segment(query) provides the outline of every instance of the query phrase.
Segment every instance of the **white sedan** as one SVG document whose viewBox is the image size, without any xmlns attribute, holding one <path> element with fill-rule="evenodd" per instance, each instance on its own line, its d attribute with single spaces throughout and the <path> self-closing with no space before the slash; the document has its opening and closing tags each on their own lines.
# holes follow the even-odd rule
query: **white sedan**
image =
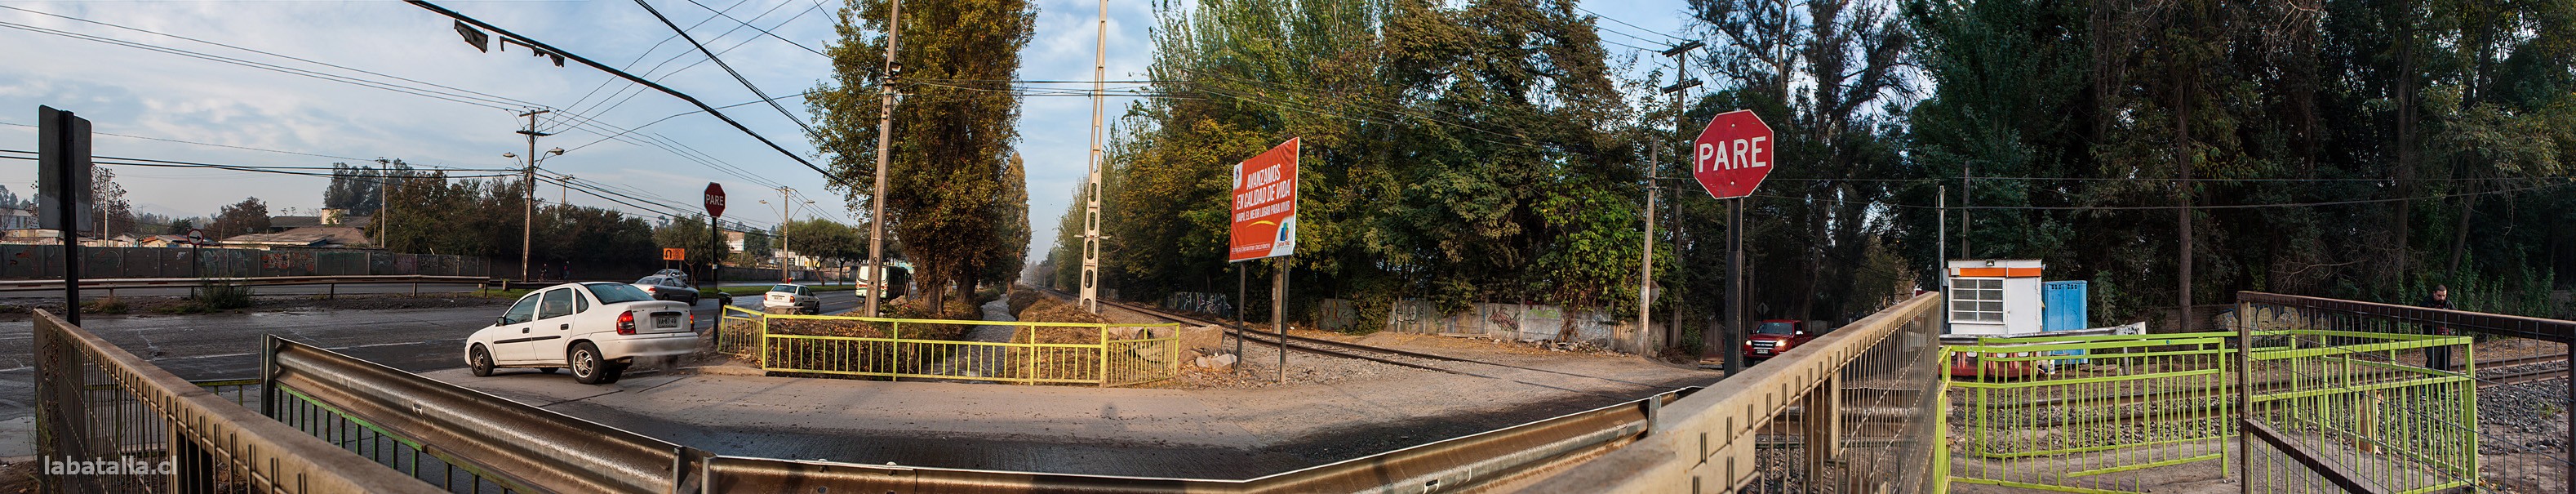
<svg viewBox="0 0 2576 494">
<path fill-rule="evenodd" d="M 587 385 L 613 382 L 638 357 L 678 355 L 695 351 L 699 346 L 688 304 L 658 300 L 629 284 L 604 282 L 560 284 L 527 294 L 492 324 L 472 334 L 465 342 L 465 356 L 474 376 L 489 376 L 496 367 L 537 368 L 549 373 L 558 368 L 570 368 L 576 380 Z"/>
</svg>

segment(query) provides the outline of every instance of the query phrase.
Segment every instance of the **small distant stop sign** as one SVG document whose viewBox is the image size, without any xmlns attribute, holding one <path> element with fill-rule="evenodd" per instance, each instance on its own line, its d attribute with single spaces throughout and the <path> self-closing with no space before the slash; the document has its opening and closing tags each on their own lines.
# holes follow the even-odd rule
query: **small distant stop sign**
<svg viewBox="0 0 2576 494">
<path fill-rule="evenodd" d="M 1715 116 L 1694 142 L 1692 157 L 1692 175 L 1713 198 L 1728 199 L 1748 196 L 1771 171 L 1774 157 L 1774 132 L 1750 110 L 1738 110 Z"/>
<path fill-rule="evenodd" d="M 704 206 L 711 217 L 720 217 L 726 206 L 725 194 L 719 183 L 711 183 L 704 189 Z"/>
</svg>

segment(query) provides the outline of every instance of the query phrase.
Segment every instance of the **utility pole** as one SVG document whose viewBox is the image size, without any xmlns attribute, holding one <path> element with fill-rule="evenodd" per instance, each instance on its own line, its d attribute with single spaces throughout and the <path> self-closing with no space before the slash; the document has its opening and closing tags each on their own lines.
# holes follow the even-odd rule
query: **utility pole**
<svg viewBox="0 0 2576 494">
<path fill-rule="evenodd" d="M 389 200 L 389 192 L 393 182 L 390 164 L 385 160 L 381 158 L 377 160 L 381 168 L 378 174 L 379 208 L 371 217 L 370 229 L 375 230 L 376 236 L 375 246 L 379 248 L 385 248 L 386 235 L 385 231 L 390 220 L 389 212 L 392 204 Z"/>
<path fill-rule="evenodd" d="M 1699 85 L 1699 81 L 1687 77 L 1687 62 L 1685 56 L 1689 51 L 1704 46 L 1700 41 L 1691 41 L 1666 50 L 1660 53 L 1674 59 L 1676 70 L 1676 84 L 1662 88 L 1662 92 L 1673 96 L 1673 107 L 1675 114 L 1675 135 L 1679 135 L 1686 130 L 1687 118 L 1683 110 L 1683 102 L 1688 90 Z M 1655 162 L 1659 157 L 1650 153 L 1649 192 L 1647 207 L 1648 220 L 1645 263 L 1647 277 L 1651 277 L 1655 201 L 1660 171 Z M 1644 285 L 1650 284 L 1651 280 L 1641 283 L 1640 332 L 1648 330 L 1651 299 Z M 1675 319 L 1667 322 L 1677 327 L 1679 319 L 1677 310 Z M 1680 222 L 1676 206 L 1676 223 Z M 1674 250 L 1678 259 L 1679 249 Z"/>
<path fill-rule="evenodd" d="M 1099 227 L 1102 207 L 1100 196 L 1103 185 L 1104 156 L 1101 149 L 1102 116 L 1105 99 L 1105 43 L 1107 12 L 1107 0 L 1101 0 L 1099 9 L 1098 34 L 1095 55 L 1095 84 L 1092 94 L 1093 104 L 1091 142 L 1088 171 L 1084 193 L 1084 229 L 1078 305 L 1088 312 L 1098 313 L 1098 272 L 1101 235 Z"/>
<path fill-rule="evenodd" d="M 865 299 L 866 316 L 879 317 L 879 300 L 883 298 L 883 291 L 889 289 L 883 255 L 884 225 L 886 221 L 885 206 L 891 134 L 891 115 L 897 103 L 897 93 L 893 85 L 900 73 L 900 65 L 895 61 L 901 25 L 901 0 L 891 0 L 891 8 L 886 26 L 885 76 L 880 80 L 881 108 L 874 180 L 871 199 L 872 211 L 870 218 L 870 270 L 872 274 L 868 281 L 873 285 Z"/>
<path fill-rule="evenodd" d="M 1973 189 L 1971 181 L 1973 174 L 1972 163 L 1963 164 L 1962 177 L 1963 190 L 1962 195 L 1962 233 L 1960 241 L 1962 258 L 1975 258 L 1972 252 L 1969 236 L 1971 230 L 1970 217 L 1972 206 Z"/>
<path fill-rule="evenodd" d="M 524 282 L 529 279 L 532 247 L 535 173 L 538 161 L 538 155 L 535 147 L 537 138 L 551 134 L 536 131 L 536 115 L 550 113 L 550 110 L 533 110 L 518 116 L 528 118 L 528 127 L 517 132 L 527 136 L 528 152 L 523 177 L 523 184 L 526 188 L 524 207 L 522 258 L 520 281 Z"/>
<path fill-rule="evenodd" d="M 1947 213 L 1946 200 L 1946 185 L 1939 185 L 1936 194 L 1936 269 L 1936 286 L 1946 301 L 1955 294 L 1950 292 L 1949 284 L 1946 230 Z M 1940 322 L 1939 334 L 1949 334 L 1950 309 L 1947 303 L 1943 303 L 1942 313 L 1937 320 Z"/>
</svg>

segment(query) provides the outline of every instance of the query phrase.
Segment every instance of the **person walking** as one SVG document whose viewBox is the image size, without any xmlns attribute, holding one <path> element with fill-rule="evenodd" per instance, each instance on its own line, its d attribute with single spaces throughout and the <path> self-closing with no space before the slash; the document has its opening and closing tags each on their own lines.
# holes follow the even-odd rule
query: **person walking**
<svg viewBox="0 0 2576 494">
<path fill-rule="evenodd" d="M 2444 371 L 2452 370 L 2452 348 L 2446 345 L 2426 348 L 2426 367 Z M 2449 299 L 2447 285 L 2437 285 L 2428 301 L 2421 305 L 2426 308 L 2455 310 Z M 2437 325 L 2428 325 L 2429 332 L 2434 335 L 2447 336 L 2454 334 L 2448 326 Z"/>
</svg>

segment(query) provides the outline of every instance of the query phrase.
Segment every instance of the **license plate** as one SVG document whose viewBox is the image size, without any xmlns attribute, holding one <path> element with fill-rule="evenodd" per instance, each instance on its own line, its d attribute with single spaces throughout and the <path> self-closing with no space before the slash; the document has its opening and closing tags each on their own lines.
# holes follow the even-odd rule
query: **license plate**
<svg viewBox="0 0 2576 494">
<path fill-rule="evenodd" d="M 1773 352 L 1768 349 L 1757 349 L 1754 353 L 1761 354 L 1769 354 Z"/>
<path fill-rule="evenodd" d="M 657 327 L 666 328 L 678 327 L 680 324 L 678 316 L 655 316 L 655 322 Z"/>
</svg>

